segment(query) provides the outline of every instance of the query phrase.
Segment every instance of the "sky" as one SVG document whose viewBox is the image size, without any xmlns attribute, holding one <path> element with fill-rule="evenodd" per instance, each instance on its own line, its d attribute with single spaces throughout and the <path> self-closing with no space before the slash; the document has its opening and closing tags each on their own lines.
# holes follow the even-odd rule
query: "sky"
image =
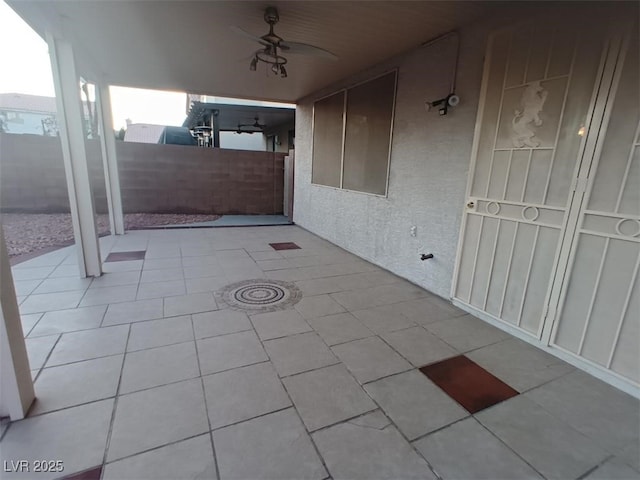
<svg viewBox="0 0 640 480">
<path fill-rule="evenodd" d="M 36 95 L 55 96 L 47 43 L 21 19 L 4 1 L 0 0 L 0 63 L 2 71 L 0 78 L 0 93 L 20 93 Z M 114 130 L 126 126 L 127 117 L 134 123 L 150 123 L 168 125 L 181 125 L 186 117 L 186 97 L 185 93 L 144 90 L 119 87 L 111 87 L 113 123 Z"/>
<path fill-rule="evenodd" d="M 0 93 L 18 92 L 39 95 L 54 96 L 54 89 L 48 52 L 47 45 L 5 2 L 0 0 L 0 64 L 2 71 L 0 78 Z"/>
<path fill-rule="evenodd" d="M 4 1 L 0 0 L 0 93 L 18 93 L 48 96 L 55 96 L 47 43 L 21 19 Z M 126 120 L 130 119 L 134 123 L 145 123 L 181 126 L 186 117 L 186 93 L 136 89 L 116 86 L 110 86 L 112 102 L 113 128 L 117 130 L 126 126 Z M 226 103 L 246 103 L 269 106 L 285 106 L 266 102 L 250 102 L 213 96 L 214 101 Z"/>
</svg>

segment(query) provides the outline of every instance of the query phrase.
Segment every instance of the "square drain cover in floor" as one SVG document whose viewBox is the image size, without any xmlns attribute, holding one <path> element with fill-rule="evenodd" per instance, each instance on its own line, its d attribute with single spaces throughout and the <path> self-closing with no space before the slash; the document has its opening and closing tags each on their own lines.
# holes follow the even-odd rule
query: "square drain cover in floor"
<svg viewBox="0 0 640 480">
<path fill-rule="evenodd" d="M 106 262 L 131 261 L 136 260 L 144 260 L 146 251 L 123 251 L 121 252 L 113 252 L 108 255 L 105 261 Z"/>
<path fill-rule="evenodd" d="M 298 249 L 302 248 L 300 247 L 296 244 L 292 242 L 284 242 L 280 243 L 270 243 L 269 245 L 275 250 L 286 250 Z"/>
<path fill-rule="evenodd" d="M 519 393 L 511 387 L 465 356 L 462 355 L 419 368 L 424 374 L 456 401 L 472 414 L 515 396 Z"/>
</svg>

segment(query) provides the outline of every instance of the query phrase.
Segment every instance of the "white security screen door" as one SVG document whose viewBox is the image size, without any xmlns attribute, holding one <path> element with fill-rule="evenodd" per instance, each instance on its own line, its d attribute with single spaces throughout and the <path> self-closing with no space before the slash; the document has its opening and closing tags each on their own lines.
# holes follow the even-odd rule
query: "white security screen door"
<svg viewBox="0 0 640 480">
<path fill-rule="evenodd" d="M 630 37 L 628 53 L 624 44 L 616 63 L 616 76 L 610 98 L 615 94 L 615 99 L 606 105 L 605 115 L 611 115 L 607 123 L 603 123 L 596 141 L 594 160 L 589 169 L 584 168 L 585 176 L 589 177 L 586 195 L 580 207 L 577 228 L 570 252 L 567 279 L 562 290 L 560 307 L 551 338 L 552 345 L 581 358 L 636 386 L 640 383 L 640 288 L 638 277 L 640 262 L 640 88 L 638 34 L 637 29 Z"/>
<path fill-rule="evenodd" d="M 612 31 L 598 25 L 608 24 L 604 18 L 598 23 L 575 22 L 579 29 L 538 24 L 495 33 L 489 44 L 465 211 L 452 292 L 454 302 L 483 317 L 505 324 L 551 348 L 630 392 L 640 396 L 640 287 L 638 279 L 640 266 L 640 83 L 637 23 L 629 36 L 629 25 L 620 19 Z"/>
<path fill-rule="evenodd" d="M 550 292 L 551 281 L 560 251 L 559 247 L 565 231 L 575 178 L 585 146 L 585 136 L 593 110 L 607 45 L 605 33 L 596 23 L 576 22 L 574 30 L 563 23 L 538 22 L 532 26 L 515 28 L 493 34 L 488 48 L 468 191 L 467 206 L 464 216 L 452 295 L 457 302 L 498 321 L 506 323 L 534 337 L 541 337 Z"/>
</svg>

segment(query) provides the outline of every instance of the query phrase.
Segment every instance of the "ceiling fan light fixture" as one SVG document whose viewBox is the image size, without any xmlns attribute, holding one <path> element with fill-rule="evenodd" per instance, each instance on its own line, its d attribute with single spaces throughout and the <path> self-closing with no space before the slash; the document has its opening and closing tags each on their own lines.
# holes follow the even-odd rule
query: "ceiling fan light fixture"
<svg viewBox="0 0 640 480">
<path fill-rule="evenodd" d="M 272 46 L 256 51 L 250 63 L 250 70 L 254 72 L 257 68 L 257 65 L 261 62 L 267 64 L 275 75 L 279 75 L 283 78 L 287 78 L 286 69 L 284 71 L 284 76 L 282 73 L 282 69 L 288 61 L 287 58 L 278 53 L 278 47 Z"/>
<path fill-rule="evenodd" d="M 281 55 L 282 51 L 293 54 L 312 55 L 333 60 L 337 60 L 336 55 L 324 49 L 311 45 L 298 42 L 289 42 L 274 33 L 274 26 L 279 20 L 279 15 L 276 7 L 267 7 L 264 14 L 264 20 L 269 26 L 269 33 L 259 37 L 248 32 L 237 26 L 231 26 L 232 30 L 238 34 L 259 43 L 262 48 L 255 52 L 250 64 L 250 71 L 256 71 L 258 63 L 262 62 L 271 66 L 272 73 L 286 79 L 288 75 L 284 66 L 287 62 L 287 58 Z"/>
</svg>

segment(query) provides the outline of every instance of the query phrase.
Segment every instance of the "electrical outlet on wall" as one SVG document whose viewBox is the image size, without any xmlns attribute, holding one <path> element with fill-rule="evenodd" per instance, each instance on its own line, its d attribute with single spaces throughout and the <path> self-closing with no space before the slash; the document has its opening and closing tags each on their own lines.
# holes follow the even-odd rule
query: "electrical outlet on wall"
<svg viewBox="0 0 640 480">
<path fill-rule="evenodd" d="M 411 237 L 416 237 L 417 235 L 417 227 L 415 225 L 410 227 L 410 233 Z"/>
</svg>

